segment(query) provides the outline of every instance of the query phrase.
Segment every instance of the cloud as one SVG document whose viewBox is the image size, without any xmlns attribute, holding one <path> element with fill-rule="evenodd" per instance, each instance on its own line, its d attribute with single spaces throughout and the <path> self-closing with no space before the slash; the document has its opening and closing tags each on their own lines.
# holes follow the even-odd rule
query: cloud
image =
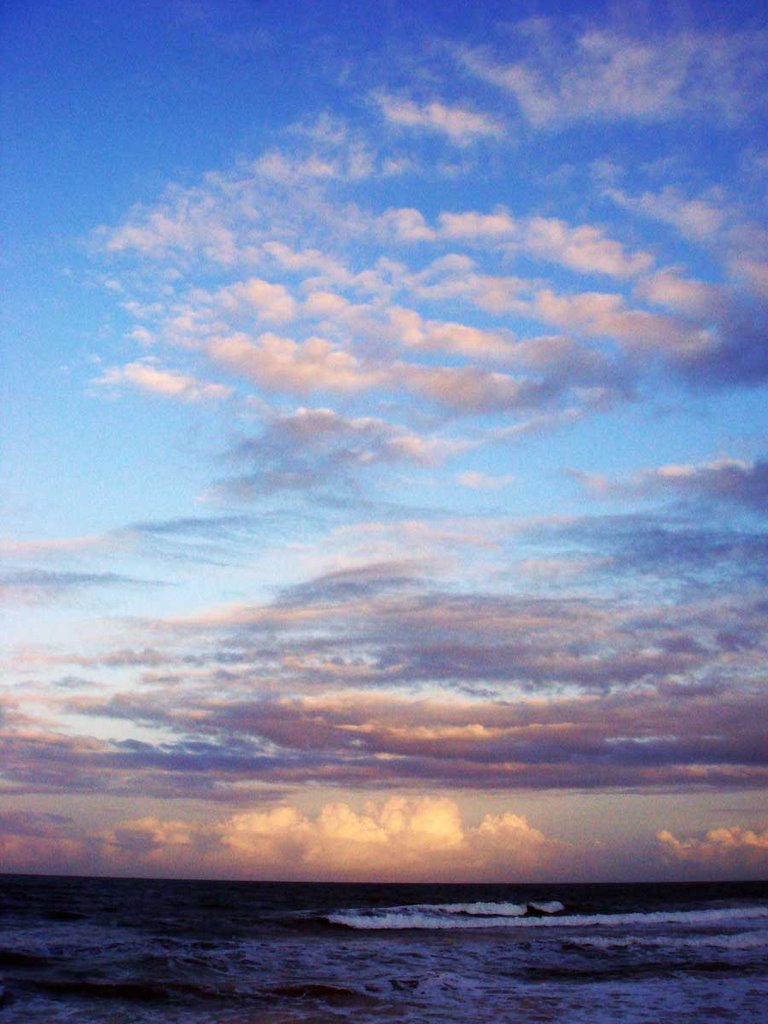
<svg viewBox="0 0 768 1024">
<path fill-rule="evenodd" d="M 297 606 L 313 602 L 344 601 L 350 599 L 364 599 L 389 591 L 415 586 L 423 583 L 425 569 L 429 568 L 429 560 L 424 558 L 413 558 L 409 560 L 389 560 L 364 564 L 331 571 L 303 584 L 296 584 L 285 591 L 282 600 L 282 604 Z"/>
<path fill-rule="evenodd" d="M 197 402 L 203 400 L 221 400 L 232 395 L 232 389 L 219 384 L 203 383 L 192 377 L 178 372 L 157 368 L 155 359 L 148 357 L 143 360 L 126 364 L 122 366 L 106 368 L 102 375 L 90 381 L 91 385 L 111 389 L 117 389 L 126 386 L 164 398 L 177 399 L 188 402 Z"/>
<path fill-rule="evenodd" d="M 463 106 L 455 105 L 447 105 L 439 101 L 434 101 L 421 104 L 401 97 L 396 97 L 385 94 L 376 94 L 375 99 L 386 120 L 399 126 L 423 129 L 445 135 L 455 144 L 464 147 L 479 138 L 488 137 L 501 138 L 504 133 L 504 128 L 498 120 L 487 114 L 477 112 Z"/>
<path fill-rule="evenodd" d="M 403 327 L 402 342 L 407 351 L 420 352 L 440 352 L 481 361 L 511 362 L 514 358 L 513 335 L 503 329 L 495 331 L 485 330 L 459 323 L 430 320 L 425 321 L 417 314 L 410 311 L 390 310 L 390 316 L 394 321 L 393 326 Z"/>
<path fill-rule="evenodd" d="M 639 281 L 635 289 L 635 296 L 653 305 L 661 306 L 690 317 L 708 319 L 723 313 L 730 306 L 730 297 L 723 287 L 681 276 L 674 268 L 666 268 Z"/>
<path fill-rule="evenodd" d="M 130 210 L 122 225 L 115 228 L 100 227 L 94 237 L 110 253 L 134 252 L 155 258 L 162 258 L 171 253 L 188 256 L 197 256 L 214 263 L 230 266 L 236 261 L 239 249 L 236 231 L 223 218 L 220 198 L 215 191 L 208 188 L 186 189 L 172 186 L 158 205 L 153 208 L 137 205 Z"/>
<path fill-rule="evenodd" d="M 347 268 L 329 253 L 325 253 L 317 249 L 307 249 L 299 250 L 293 249 L 285 243 L 276 241 L 264 242 L 263 249 L 280 267 L 290 272 L 299 274 L 313 271 L 326 279 L 343 282 L 349 282 L 351 275 Z"/>
<path fill-rule="evenodd" d="M 221 312 L 233 314 L 249 314 L 261 320 L 279 324 L 291 321 L 296 316 L 296 303 L 283 285 L 271 283 L 259 278 L 253 277 L 221 289 L 211 295 L 209 300 L 215 308 Z M 209 298 L 205 293 L 196 293 L 196 297 Z"/>
<path fill-rule="evenodd" d="M 490 48 L 456 48 L 457 59 L 467 71 L 513 96 L 526 120 L 535 127 L 553 130 L 576 121 L 638 121 L 644 123 L 665 122 L 685 116 L 705 117 L 728 124 L 737 121 L 760 102 L 766 51 L 766 35 L 761 31 L 726 34 L 692 31 L 661 34 L 652 30 L 634 35 L 608 30 L 591 29 L 575 35 L 544 19 L 531 19 L 516 26 L 526 53 L 525 58 L 510 63 L 495 57 Z"/>
<path fill-rule="evenodd" d="M 517 222 L 504 207 L 500 207 L 490 214 L 485 214 L 472 211 L 457 213 L 444 212 L 439 215 L 440 236 L 449 239 L 498 239 L 514 237 L 519 229 Z"/>
<path fill-rule="evenodd" d="M 9 869 L 66 870 L 76 872 L 205 877 L 260 877 L 278 880 L 403 881 L 433 880 L 458 881 L 549 879 L 552 873 L 567 867 L 572 848 L 544 834 L 519 815 L 507 811 L 485 815 L 477 825 L 465 824 L 456 801 L 440 796 L 405 797 L 394 794 L 378 802 L 368 801 L 358 810 L 346 802 L 325 803 L 315 813 L 305 813 L 287 802 L 246 811 L 207 823 L 147 815 L 94 830 L 76 829 L 68 819 L 48 814 L 3 814 L 0 853 Z"/>
<path fill-rule="evenodd" d="M 259 177 L 287 186 L 311 185 L 316 183 L 357 182 L 376 176 L 387 177 L 405 170 L 405 166 L 399 167 L 394 162 L 380 159 L 377 153 L 363 139 L 354 140 L 346 138 L 322 139 L 316 135 L 310 139 L 310 151 L 306 153 L 276 149 L 266 153 L 253 162 L 252 169 Z"/>
<path fill-rule="evenodd" d="M 456 475 L 456 480 L 463 487 L 475 490 L 498 490 L 507 486 L 514 481 L 514 477 L 508 474 L 496 475 L 486 474 L 474 471 L 466 471 Z"/>
<path fill-rule="evenodd" d="M 212 794 L 236 800 L 245 793 L 236 784 L 250 781 L 274 787 L 309 783 L 378 790 L 390 786 L 479 790 L 548 789 L 588 790 L 615 786 L 681 792 L 713 787 L 744 789 L 765 786 L 768 767 L 761 730 L 760 692 L 731 693 L 724 685 L 683 685 L 674 679 L 706 663 L 706 655 L 680 631 L 667 637 L 666 650 L 607 660 L 599 667 L 612 679 L 613 693 L 495 699 L 454 695 L 415 698 L 371 690 L 377 682 L 387 687 L 405 674 L 418 675 L 418 667 L 401 646 L 402 664 L 380 665 L 349 650 L 344 655 L 318 644 L 306 652 L 299 640 L 282 662 L 282 688 L 295 685 L 297 667 L 306 673 L 316 693 L 321 686 L 350 684 L 369 687 L 303 696 L 253 699 L 254 670 L 245 672 L 240 700 L 189 696 L 183 706 L 173 706 L 158 692 L 151 696 L 125 695 L 111 700 L 72 698 L 69 703 L 81 713 L 158 726 L 181 737 L 175 744 L 122 744 L 96 751 L 58 744 L 60 757 L 36 767 L 33 750 L 16 741 L 8 747 L 15 766 L 6 776 L 22 792 L 43 776 L 53 792 L 61 784 L 77 790 L 87 778 L 91 790 L 109 784 L 126 791 L 154 789 L 177 795 Z M 453 672 L 471 680 L 470 658 L 477 652 L 466 646 L 430 644 L 422 657 L 453 657 Z M 498 659 L 514 659 L 518 653 L 508 644 Z M 723 664 L 733 660 L 733 646 L 724 643 Z M 94 785 L 97 770 L 104 777 Z"/>
<path fill-rule="evenodd" d="M 768 298 L 768 260 L 746 258 L 742 255 L 734 255 L 730 262 L 730 269 L 737 279 L 741 279 L 754 294 L 764 300 Z"/>
<path fill-rule="evenodd" d="M 117 541 L 111 534 L 93 534 L 76 537 L 52 538 L 45 538 L 26 540 L 11 538 L 0 538 L 0 558 L 25 558 L 41 556 L 59 556 L 78 555 L 82 553 L 111 547 Z"/>
<path fill-rule="evenodd" d="M 243 862 L 297 877 L 399 880 L 509 878 L 543 877 L 563 855 L 565 847 L 545 836 L 524 818 L 514 814 L 486 815 L 478 826 L 467 827 L 462 821 L 457 803 L 442 797 L 406 798 L 393 796 L 381 803 L 369 803 L 358 812 L 345 803 L 327 804 L 312 818 L 290 806 L 237 815 L 221 826 L 222 841 Z"/>
<path fill-rule="evenodd" d="M 262 334 L 254 341 L 245 334 L 238 333 L 211 339 L 206 346 L 206 351 L 211 360 L 229 371 L 253 381 L 268 390 L 293 394 L 302 394 L 320 391 L 348 393 L 367 389 L 384 383 L 389 378 L 386 370 L 367 366 L 353 354 L 323 338 L 314 336 L 300 342 L 269 333 Z"/>
<path fill-rule="evenodd" d="M 24 811 L 0 811 L 0 860 L 4 871 L 27 872 L 31 870 L 49 873 L 67 871 L 86 870 L 91 867 L 88 855 L 88 844 L 75 830 L 70 819 L 62 815 Z"/>
<path fill-rule="evenodd" d="M 626 306 L 623 297 L 615 293 L 597 292 L 585 292 L 573 294 L 558 294 L 548 288 L 536 292 L 530 307 L 531 313 L 543 321 L 582 335 L 609 338 L 632 351 L 656 351 L 667 358 L 679 360 L 691 360 L 703 354 L 706 358 L 715 346 L 714 339 L 706 330 L 694 327 L 677 319 Z"/>
<path fill-rule="evenodd" d="M 116 573 L 94 571 L 64 572 L 55 567 L 64 562 L 95 560 L 135 559 L 158 558 L 173 565 L 184 563 L 223 565 L 240 558 L 243 546 L 251 542 L 256 532 L 264 530 L 265 520 L 263 514 L 258 521 L 245 515 L 185 516 L 170 519 L 133 522 L 104 533 L 68 538 L 47 538 L 24 540 L 0 539 L 0 554 L 3 558 L 38 564 L 32 569 L 27 568 L 17 575 L 9 574 L 4 578 L 11 594 L 15 586 L 19 597 L 50 596 L 83 586 L 128 583 L 154 585 L 158 583 Z M 49 568 L 38 567 L 43 560 Z"/>
<path fill-rule="evenodd" d="M 17 602 L 30 602 L 54 599 L 81 588 L 122 586 L 158 586 L 155 581 L 140 579 L 111 572 L 84 572 L 62 571 L 30 568 L 4 572 L 0 574 L 0 601 L 12 603 Z"/>
<path fill-rule="evenodd" d="M 742 591 L 746 584 L 761 586 L 768 582 L 767 556 L 768 540 L 764 532 L 731 526 L 708 526 L 701 522 L 701 510 L 694 509 L 690 522 L 686 517 L 632 514 L 585 518 L 539 527 L 539 542 L 550 543 L 555 538 L 576 546 L 580 554 L 600 555 L 594 564 L 597 576 L 602 572 L 604 584 L 622 587 L 623 581 L 632 579 L 635 585 L 655 581 L 664 589 L 679 596 L 689 590 L 695 592 L 705 585 L 717 587 L 723 596 Z M 589 485 L 601 487 L 600 478 L 586 477 Z M 534 540 L 534 529 L 528 536 Z"/>
<path fill-rule="evenodd" d="M 290 414 L 277 417 L 268 422 L 260 436 L 240 441 L 228 454 L 229 461 L 253 467 L 247 473 L 225 482 L 224 487 L 243 496 L 285 490 L 331 489 L 340 485 L 349 485 L 357 473 L 396 463 L 408 463 L 425 466 L 435 465 L 464 449 L 464 444 L 435 437 L 425 437 L 403 427 L 372 417 L 348 418 L 328 408 L 301 408 Z"/>
<path fill-rule="evenodd" d="M 703 868 L 717 867 L 721 869 L 764 871 L 768 864 L 768 828 L 758 831 L 738 826 L 712 828 L 702 838 L 694 837 L 680 839 L 668 830 L 660 830 L 656 835 L 665 858 L 674 862 L 687 862 L 699 865 Z"/>
<path fill-rule="evenodd" d="M 598 273 L 620 278 L 627 278 L 648 270 L 653 262 L 653 257 L 647 252 L 626 253 L 622 244 L 605 236 L 601 229 L 588 225 L 573 227 L 556 218 L 533 217 L 529 219 L 523 244 L 526 251 L 540 258 L 555 262 L 581 273 Z"/>
<path fill-rule="evenodd" d="M 462 241 L 475 245 L 505 246 L 505 251 L 515 253 L 519 250 L 532 257 L 563 266 L 580 273 L 595 273 L 626 279 L 648 270 L 654 264 L 653 256 L 647 252 L 627 253 L 622 243 L 608 237 L 602 228 L 586 224 L 574 226 L 559 218 L 538 216 L 516 218 L 503 206 L 498 206 L 491 214 L 474 211 L 443 212 L 438 215 L 436 228 L 431 228 L 419 211 L 412 209 L 389 210 L 381 221 L 391 228 L 400 241 Z"/>
<path fill-rule="evenodd" d="M 698 464 L 668 464 L 657 468 L 640 470 L 626 480 L 612 481 L 602 476 L 591 474 L 576 474 L 594 493 L 611 497 L 635 497 L 674 494 L 718 501 L 747 508 L 764 514 L 768 512 L 768 460 L 750 462 L 724 457 L 708 463 Z"/>
<path fill-rule="evenodd" d="M 702 199 L 687 199 L 675 186 L 667 186 L 658 193 L 646 192 L 639 196 L 633 197 L 618 189 L 606 189 L 605 194 L 619 206 L 653 220 L 668 224 L 674 227 L 685 237 L 698 242 L 710 241 L 718 234 L 725 221 L 725 212 L 721 205 Z"/>
<path fill-rule="evenodd" d="M 552 382 L 480 370 L 473 366 L 453 367 L 431 367 L 405 363 L 401 370 L 404 382 L 409 389 L 426 396 L 438 403 L 464 413 L 522 409 L 542 404 L 553 398 L 557 392 Z"/>
<path fill-rule="evenodd" d="M 392 235 L 399 241 L 405 242 L 426 241 L 433 241 L 436 237 L 436 231 L 428 225 L 424 216 L 420 211 L 414 208 L 394 208 L 387 211 L 379 217 L 379 225 L 387 236 Z"/>
</svg>

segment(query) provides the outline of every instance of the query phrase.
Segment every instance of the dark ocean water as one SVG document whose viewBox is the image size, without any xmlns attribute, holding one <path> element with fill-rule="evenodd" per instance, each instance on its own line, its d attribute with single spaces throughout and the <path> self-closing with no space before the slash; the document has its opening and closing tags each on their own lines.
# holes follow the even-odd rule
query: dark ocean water
<svg viewBox="0 0 768 1024">
<path fill-rule="evenodd" d="M 768 1020 L 768 883 L 648 885 L 360 885 L 160 881 L 0 876 L 0 1024 L 99 1022 L 109 1024 L 283 1024 L 346 1022 L 509 1024 L 723 1021 L 763 1024 Z"/>
</svg>

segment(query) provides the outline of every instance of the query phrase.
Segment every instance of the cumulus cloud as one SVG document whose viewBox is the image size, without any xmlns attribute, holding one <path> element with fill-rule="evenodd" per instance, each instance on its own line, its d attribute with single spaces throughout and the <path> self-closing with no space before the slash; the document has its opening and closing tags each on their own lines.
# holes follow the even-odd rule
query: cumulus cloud
<svg viewBox="0 0 768 1024">
<path fill-rule="evenodd" d="M 210 296 L 209 300 L 214 308 L 225 313 L 249 313 L 261 320 L 281 324 L 291 321 L 295 317 L 296 305 L 291 295 L 283 285 L 271 283 L 262 279 L 253 277 L 221 289 Z"/>
<path fill-rule="evenodd" d="M 354 392 L 380 385 L 388 379 L 386 370 L 367 366 L 353 354 L 323 338 L 314 336 L 299 342 L 289 338 L 266 333 L 253 340 L 242 332 L 216 338 L 207 343 L 206 350 L 211 360 L 228 370 L 255 382 L 268 390 L 293 394 L 302 394 L 318 391 L 341 392 Z"/>
<path fill-rule="evenodd" d="M 236 815 L 222 826 L 222 840 L 242 862 L 302 877 L 323 878 L 407 880 L 509 878 L 543 877 L 566 849 L 529 824 L 525 818 L 509 813 L 485 816 L 477 826 L 465 826 L 455 801 L 440 797 L 403 798 L 393 796 L 382 803 L 368 803 L 360 813 L 345 803 L 327 804 L 313 817 L 302 814 L 294 807 L 284 806 L 268 811 Z"/>
<path fill-rule="evenodd" d="M 712 828 L 702 837 L 691 837 L 680 839 L 668 830 L 657 831 L 657 838 L 664 856 L 670 861 L 696 864 L 704 868 L 716 867 L 722 869 L 763 871 L 768 865 L 768 827 L 761 831 L 739 826 Z"/>
<path fill-rule="evenodd" d="M 330 253 L 323 252 L 317 249 L 294 249 L 284 243 L 275 240 L 264 242 L 263 248 L 278 266 L 290 272 L 299 274 L 307 272 L 313 272 L 327 279 L 345 282 L 350 281 L 351 275 L 347 268 Z"/>
<path fill-rule="evenodd" d="M 559 263 L 581 273 L 598 273 L 621 278 L 631 277 L 650 268 L 654 258 L 647 252 L 626 253 L 622 244 L 608 237 L 598 228 L 588 225 L 573 227 L 556 218 L 533 217 L 528 221 L 524 243 L 526 250 L 534 255 Z"/>
<path fill-rule="evenodd" d="M 457 213 L 444 212 L 439 215 L 440 235 L 445 238 L 454 239 L 496 239 L 514 237 L 518 230 L 518 223 L 504 207 L 500 207 L 491 214 L 480 213 L 473 211 L 468 211 Z"/>
<path fill-rule="evenodd" d="M 378 802 L 370 801 L 357 810 L 347 802 L 326 803 L 309 814 L 286 802 L 207 823 L 149 816 L 121 821 L 97 830 L 76 829 L 69 820 L 55 814 L 1 814 L 0 855 L 8 868 L 107 872 L 180 876 L 367 881 L 460 881 L 545 879 L 568 863 L 571 847 L 545 835 L 521 816 L 508 812 L 485 815 L 476 826 L 465 823 L 456 802 L 448 798 L 391 796 Z"/>
</svg>

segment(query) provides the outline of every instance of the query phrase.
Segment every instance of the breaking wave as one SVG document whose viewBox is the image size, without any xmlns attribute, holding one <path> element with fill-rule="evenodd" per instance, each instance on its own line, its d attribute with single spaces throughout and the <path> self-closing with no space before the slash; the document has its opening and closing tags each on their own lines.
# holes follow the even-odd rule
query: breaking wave
<svg viewBox="0 0 768 1024">
<path fill-rule="evenodd" d="M 330 923 L 360 930 L 530 928 L 567 928 L 618 927 L 641 925 L 673 925 L 687 927 L 733 927 L 748 921 L 768 920 L 768 907 L 725 908 L 704 910 L 590 914 L 566 914 L 564 905 L 556 901 L 521 905 L 505 903 L 446 904 L 401 906 L 371 910 L 347 910 L 329 914 L 326 918 Z"/>
</svg>

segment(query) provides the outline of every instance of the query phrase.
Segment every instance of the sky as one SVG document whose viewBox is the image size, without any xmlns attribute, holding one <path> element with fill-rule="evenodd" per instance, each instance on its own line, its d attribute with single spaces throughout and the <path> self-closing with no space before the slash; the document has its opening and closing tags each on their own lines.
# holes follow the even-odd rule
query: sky
<svg viewBox="0 0 768 1024">
<path fill-rule="evenodd" d="M 0 203 L 3 230 L 1 527 L 0 871 L 261 879 L 593 881 L 767 877 L 768 873 L 768 427 L 767 20 L 762 4 L 484 2 L 161 0 L 8 1 L 3 5 Z"/>
</svg>

